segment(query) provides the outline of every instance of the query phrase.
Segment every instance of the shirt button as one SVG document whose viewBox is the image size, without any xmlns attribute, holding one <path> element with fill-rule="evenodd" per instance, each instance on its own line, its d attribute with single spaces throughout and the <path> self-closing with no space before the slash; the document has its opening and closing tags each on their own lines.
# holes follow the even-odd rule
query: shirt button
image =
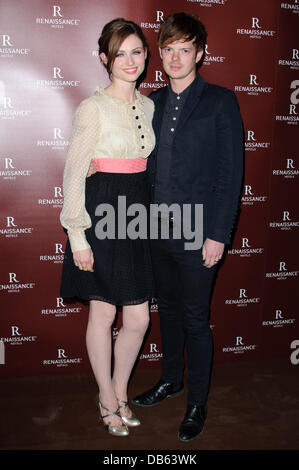
<svg viewBox="0 0 299 470">
<path fill-rule="evenodd" d="M 175 110 L 178 110 L 179 109 L 177 105 L 175 108 Z"/>
<path fill-rule="evenodd" d="M 146 147 L 143 146 L 140 148 L 144 149 Z"/>
<path fill-rule="evenodd" d="M 177 100 L 180 100 L 180 96 L 177 96 Z"/>
<path fill-rule="evenodd" d="M 138 125 L 138 129 L 141 129 L 141 125 Z"/>
<path fill-rule="evenodd" d="M 144 137 L 144 135 L 141 135 L 142 140 Z"/>
<path fill-rule="evenodd" d="M 135 110 L 137 108 L 134 106 L 132 106 L 132 109 Z"/>
<path fill-rule="evenodd" d="M 139 118 L 139 116 L 134 117 L 136 118 L 137 121 Z"/>
<path fill-rule="evenodd" d="M 174 132 L 174 128 L 169 129 L 172 131 L 170 132 Z"/>
<path fill-rule="evenodd" d="M 174 122 L 176 119 L 176 117 L 173 117 Z"/>
</svg>

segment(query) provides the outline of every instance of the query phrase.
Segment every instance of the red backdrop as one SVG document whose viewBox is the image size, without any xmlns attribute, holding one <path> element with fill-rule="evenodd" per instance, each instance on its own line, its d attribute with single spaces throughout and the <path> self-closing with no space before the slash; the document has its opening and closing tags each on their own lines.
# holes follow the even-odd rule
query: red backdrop
<svg viewBox="0 0 299 470">
<path fill-rule="evenodd" d="M 299 338 L 296 303 L 298 286 L 298 251 L 297 247 L 299 216 L 296 200 L 296 184 L 298 180 L 298 143 L 299 59 L 298 42 L 299 18 L 299 0 L 249 0 L 242 2 L 238 0 L 129 0 L 110 2 L 103 0 L 74 1 L 68 0 L 48 1 L 30 0 L 21 3 L 17 0 L 2 0 L 0 8 L 0 56 L 1 70 L 0 93 L 1 263 L 0 276 L 1 314 L 0 344 L 2 352 L 0 370 L 3 376 L 90 371 L 85 345 L 85 332 L 89 306 L 79 303 L 65 304 L 59 296 L 60 277 L 66 236 L 59 222 L 59 214 L 63 204 L 62 177 L 71 130 L 71 121 L 75 109 L 81 100 L 92 94 L 97 85 L 107 86 L 108 80 L 97 54 L 97 39 L 104 24 L 114 18 L 122 16 L 136 21 L 144 30 L 150 44 L 151 58 L 146 78 L 139 90 L 146 95 L 166 82 L 156 47 L 157 32 L 162 21 L 169 13 L 185 11 L 197 14 L 206 25 L 208 32 L 206 58 L 200 72 L 205 79 L 234 90 L 238 98 L 244 122 L 246 146 L 245 178 L 239 223 L 233 243 L 219 272 L 211 307 L 211 326 L 214 337 L 216 362 L 291 356 L 291 342 Z M 157 309 L 154 301 L 151 308 L 152 324 L 138 363 L 139 368 L 158 368 L 162 357 Z M 114 333 L 116 337 L 121 321 L 121 312 Z"/>
</svg>

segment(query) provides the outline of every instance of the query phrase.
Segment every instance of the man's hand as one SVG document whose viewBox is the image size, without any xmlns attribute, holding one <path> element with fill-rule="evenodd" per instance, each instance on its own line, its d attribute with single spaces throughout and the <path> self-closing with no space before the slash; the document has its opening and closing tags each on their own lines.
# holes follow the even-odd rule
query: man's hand
<svg viewBox="0 0 299 470">
<path fill-rule="evenodd" d="M 94 259 L 92 251 L 89 247 L 88 249 L 73 252 L 73 256 L 74 264 L 81 270 L 93 272 Z"/>
<path fill-rule="evenodd" d="M 209 268 L 213 267 L 222 257 L 224 250 L 224 248 L 225 244 L 220 242 L 215 241 L 208 238 L 207 238 L 204 243 L 202 248 L 202 252 L 203 260 L 205 261 L 204 266 L 208 267 Z"/>
</svg>

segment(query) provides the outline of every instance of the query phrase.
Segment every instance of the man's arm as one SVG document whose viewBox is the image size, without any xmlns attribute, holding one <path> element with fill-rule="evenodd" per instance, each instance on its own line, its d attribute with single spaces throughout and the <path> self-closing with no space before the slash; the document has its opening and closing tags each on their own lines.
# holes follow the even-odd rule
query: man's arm
<svg viewBox="0 0 299 470">
<path fill-rule="evenodd" d="M 243 141 L 243 126 L 238 104 L 234 93 L 228 90 L 226 90 L 222 97 L 217 116 L 216 127 L 216 165 L 214 178 L 216 190 L 215 191 L 215 201 L 211 228 L 207 236 L 211 240 L 223 243 L 229 243 L 235 215 L 237 211 L 241 189 L 243 173 L 244 146 Z"/>
</svg>

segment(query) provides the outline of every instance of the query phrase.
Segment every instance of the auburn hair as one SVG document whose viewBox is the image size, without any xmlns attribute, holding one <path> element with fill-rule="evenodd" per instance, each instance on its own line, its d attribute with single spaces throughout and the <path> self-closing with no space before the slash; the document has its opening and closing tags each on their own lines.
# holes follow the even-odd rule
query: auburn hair
<svg viewBox="0 0 299 470">
<path fill-rule="evenodd" d="M 140 27 L 135 23 L 131 21 L 127 20 L 123 18 L 116 18 L 105 25 L 98 40 L 99 54 L 104 53 L 107 58 L 107 64 L 104 65 L 110 77 L 112 70 L 113 64 L 121 45 L 126 38 L 132 34 L 136 35 L 141 41 L 145 50 L 148 50 L 148 46 L 147 41 Z"/>
<path fill-rule="evenodd" d="M 167 17 L 165 21 L 161 24 L 158 35 L 158 44 L 160 48 L 162 48 L 175 41 L 184 39 L 186 41 L 193 41 L 197 52 L 201 50 L 205 51 L 205 49 L 207 38 L 207 32 L 203 23 L 194 15 L 182 12 L 180 13 L 175 13 Z"/>
</svg>

